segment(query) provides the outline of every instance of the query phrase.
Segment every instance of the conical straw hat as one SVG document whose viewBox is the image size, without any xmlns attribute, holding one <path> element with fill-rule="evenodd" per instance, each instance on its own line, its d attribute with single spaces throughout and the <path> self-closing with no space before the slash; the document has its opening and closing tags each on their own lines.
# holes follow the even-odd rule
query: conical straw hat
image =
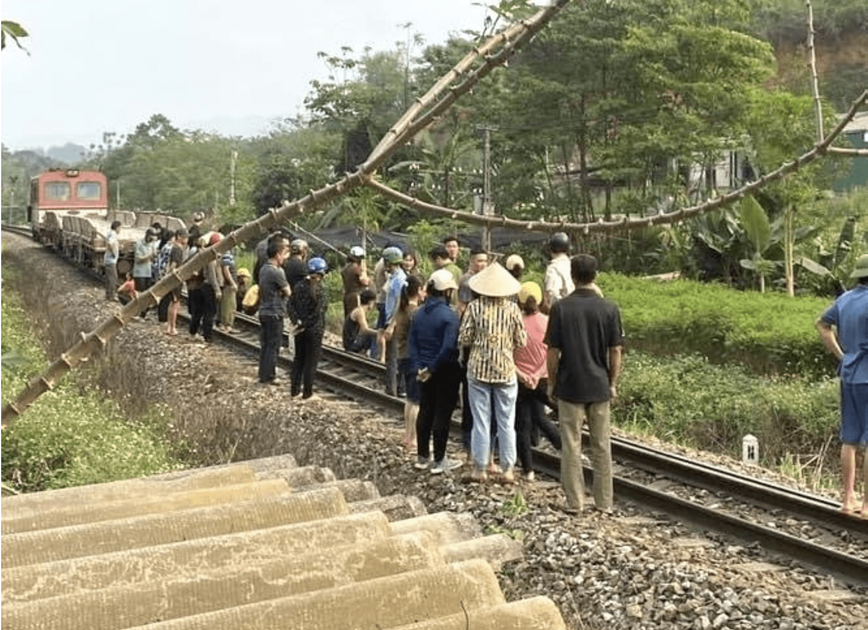
<svg viewBox="0 0 868 630">
<path fill-rule="evenodd" d="M 521 287 L 520 282 L 513 277 L 500 263 L 495 262 L 490 264 L 484 269 L 471 277 L 468 282 L 470 288 L 478 294 L 493 297 L 504 297 L 514 295 L 518 293 Z"/>
<path fill-rule="evenodd" d="M 860 256 L 855 265 L 854 271 L 852 272 L 850 277 L 854 279 L 860 279 L 858 278 L 868 277 L 868 254 Z"/>
</svg>

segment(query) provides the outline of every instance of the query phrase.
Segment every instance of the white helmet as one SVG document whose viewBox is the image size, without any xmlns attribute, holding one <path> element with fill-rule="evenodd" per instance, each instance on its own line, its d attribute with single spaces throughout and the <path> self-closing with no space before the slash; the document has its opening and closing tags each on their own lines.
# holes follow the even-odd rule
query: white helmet
<svg viewBox="0 0 868 630">
<path fill-rule="evenodd" d="M 301 254 L 305 252 L 309 247 L 307 241 L 300 239 L 296 239 L 291 242 L 290 246 L 290 250 L 292 254 Z"/>
<path fill-rule="evenodd" d="M 349 252 L 350 256 L 361 259 L 365 257 L 366 253 L 364 249 L 360 246 L 353 246 Z"/>
</svg>

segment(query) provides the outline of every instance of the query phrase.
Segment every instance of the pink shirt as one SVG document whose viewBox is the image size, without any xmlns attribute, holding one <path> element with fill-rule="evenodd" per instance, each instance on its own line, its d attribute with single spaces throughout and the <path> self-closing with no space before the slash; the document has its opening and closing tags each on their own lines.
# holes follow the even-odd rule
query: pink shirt
<svg viewBox="0 0 868 630">
<path fill-rule="evenodd" d="M 547 377 L 546 359 L 547 355 L 547 347 L 543 342 L 548 322 L 548 316 L 538 312 L 532 315 L 523 315 L 523 321 L 527 334 L 527 346 L 515 349 L 514 358 L 517 369 L 527 376 L 532 388 L 535 388 L 540 378 Z"/>
</svg>

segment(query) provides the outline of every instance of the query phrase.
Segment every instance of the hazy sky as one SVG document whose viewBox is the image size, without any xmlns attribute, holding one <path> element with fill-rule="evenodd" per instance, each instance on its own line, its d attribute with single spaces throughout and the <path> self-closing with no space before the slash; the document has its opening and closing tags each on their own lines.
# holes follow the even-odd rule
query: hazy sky
<svg viewBox="0 0 868 630">
<path fill-rule="evenodd" d="M 410 22 L 429 44 L 444 42 L 451 31 L 481 30 L 486 11 L 477 0 L 22 0 L 2 0 L 2 19 L 19 22 L 31 35 L 23 40 L 30 57 L 9 40 L 0 58 L 0 138 L 12 150 L 73 142 L 86 145 L 100 142 L 104 131 L 128 133 L 155 113 L 166 115 L 177 127 L 206 129 L 224 134 L 252 135 L 266 130 L 268 119 L 300 113 L 311 79 L 326 77 L 326 66 L 315 54 L 319 51 L 337 54 L 345 44 L 360 53 L 366 45 L 375 50 L 390 50 L 408 34 L 400 25 Z"/>
</svg>

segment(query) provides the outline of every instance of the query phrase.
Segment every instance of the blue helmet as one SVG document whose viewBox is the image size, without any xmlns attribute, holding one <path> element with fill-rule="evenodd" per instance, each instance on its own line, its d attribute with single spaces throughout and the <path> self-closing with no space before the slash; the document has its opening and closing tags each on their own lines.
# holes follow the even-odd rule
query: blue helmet
<svg viewBox="0 0 868 630">
<path fill-rule="evenodd" d="M 314 273 L 322 275 L 325 275 L 328 269 L 328 265 L 325 259 L 321 257 L 314 257 L 307 261 L 307 269 L 308 273 Z"/>
</svg>

